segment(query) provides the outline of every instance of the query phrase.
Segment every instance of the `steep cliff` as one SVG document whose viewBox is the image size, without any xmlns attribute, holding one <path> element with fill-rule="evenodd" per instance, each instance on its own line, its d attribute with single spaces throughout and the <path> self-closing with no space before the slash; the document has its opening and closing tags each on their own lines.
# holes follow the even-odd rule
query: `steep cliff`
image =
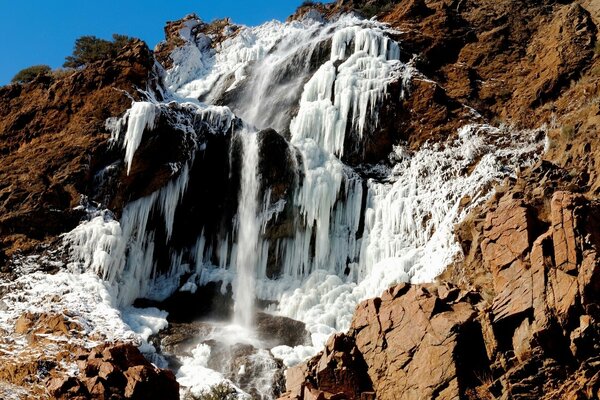
<svg viewBox="0 0 600 400">
<path fill-rule="evenodd" d="M 593 0 L 573 1 L 340 0 L 332 4 L 303 4 L 287 23 L 271 22 L 250 29 L 227 19 L 206 23 L 194 15 L 166 24 L 165 39 L 152 52 L 139 40 L 127 45 L 114 60 L 100 61 L 62 77 L 42 76 L 30 83 L 0 87 L 0 256 L 2 269 L 0 327 L 4 331 L 0 395 L 23 390 L 24 396 L 150 398 L 200 397 L 209 395 L 296 399 L 498 398 L 597 398 L 600 384 L 598 321 L 599 268 L 598 171 L 600 112 L 600 9 Z M 134 347 L 120 342 L 133 343 L 161 370 L 147 362 Z M 286 366 L 286 393 L 280 382 Z"/>
</svg>

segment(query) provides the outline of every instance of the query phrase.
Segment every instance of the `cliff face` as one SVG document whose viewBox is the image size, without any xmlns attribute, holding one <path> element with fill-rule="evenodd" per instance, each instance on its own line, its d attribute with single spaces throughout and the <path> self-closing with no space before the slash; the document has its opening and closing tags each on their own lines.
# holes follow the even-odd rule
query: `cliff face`
<svg viewBox="0 0 600 400">
<path fill-rule="evenodd" d="M 38 243 L 71 229 L 78 224 L 83 214 L 73 209 L 80 204 L 82 194 L 91 194 L 94 183 L 94 174 L 117 159 L 117 155 L 109 149 L 110 134 L 105 126 L 106 120 L 124 113 L 131 105 L 130 95 L 139 98 L 139 91 L 148 88 L 154 60 L 145 43 L 137 42 L 124 49 L 115 60 L 107 60 L 60 78 L 41 77 L 30 83 L 22 85 L 15 84 L 0 88 L 0 151 L 3 161 L 0 169 L 0 250 L 10 257 L 18 250 L 26 252 Z"/>
<path fill-rule="evenodd" d="M 598 142 L 600 81 L 600 56 L 593 49 L 598 40 L 599 7 L 591 2 L 556 3 L 441 1 L 411 1 L 371 8 L 401 32 L 403 48 L 419 55 L 415 64 L 437 83 L 437 90 L 453 102 L 468 105 L 496 123 L 532 128 L 547 124 L 549 131 L 544 159 L 496 188 L 496 194 L 455 228 L 466 258 L 449 267 L 436 284 L 393 287 L 376 299 L 366 301 L 357 308 L 349 332 L 331 338 L 323 352 L 309 362 L 287 371 L 287 399 L 339 398 L 384 399 L 434 398 L 439 399 L 470 398 L 592 399 L 600 396 L 598 313 L 600 261 L 598 257 L 597 205 L 598 185 L 596 159 L 600 147 Z M 435 123 L 432 133 L 441 128 L 447 134 L 443 123 Z"/>
<path fill-rule="evenodd" d="M 376 121 L 367 124 L 366 135 L 358 137 L 353 127 L 344 130 L 342 162 L 366 181 L 379 173 L 370 164 L 389 169 L 389 155 L 398 143 L 413 152 L 430 145 L 444 147 L 456 138 L 459 128 L 471 122 L 508 126 L 517 133 L 529 128 L 547 132 L 545 151 L 540 160 L 497 186 L 491 199 L 473 209 L 453 230 L 464 254 L 433 283 L 422 285 L 399 284 L 358 305 L 347 333 L 333 335 L 320 355 L 287 371 L 287 399 L 515 398 L 590 399 L 600 396 L 599 294 L 600 290 L 600 181 L 597 167 L 600 162 L 600 52 L 599 41 L 600 7 L 596 1 L 438 0 L 341 0 L 335 3 L 302 6 L 291 20 L 310 16 L 329 19 L 345 11 L 380 19 L 396 29 L 391 36 L 400 42 L 400 60 L 420 72 L 389 83 Z M 166 40 L 152 52 L 141 41 L 130 44 L 116 59 L 96 63 L 62 78 L 41 77 L 29 84 L 0 87 L 0 263 L 7 278 L 12 278 L 11 260 L 22 254 L 38 254 L 74 228 L 98 202 L 118 217 L 139 218 L 127 205 L 151 200 L 144 223 L 152 230 L 153 275 L 168 272 L 183 253 L 199 264 L 203 256 L 231 258 L 233 238 L 244 150 L 233 134 L 242 130 L 243 122 L 228 113 L 207 112 L 174 101 L 153 106 L 152 122 L 140 128 L 140 143 L 126 163 L 123 136 L 110 139 L 119 117 L 136 104 L 164 94 L 169 71 L 178 66 L 177 49 L 216 50 L 241 29 L 227 20 L 204 24 L 193 15 L 166 25 Z M 125 362 L 102 347 L 93 352 L 73 345 L 52 359 L 52 369 L 65 360 L 78 361 L 81 374 L 70 379 L 56 372 L 40 375 L 37 349 L 49 345 L 37 335 L 56 334 L 84 337 L 66 315 L 23 315 L 16 329 L 27 338 L 34 351 L 15 361 L 8 355 L 0 372 L 7 383 L 21 385 L 33 376 L 34 394 L 51 393 L 54 397 L 103 396 L 111 392 L 142 398 L 155 389 L 149 382 L 164 386 L 166 398 L 178 397 L 173 375 L 150 366 L 134 349 L 115 346 L 136 362 Z M 265 221 L 263 236 L 268 240 L 292 240 L 297 225 L 307 225 L 293 199 L 295 187 L 310 180 L 304 164 L 326 156 L 302 159 L 287 126 L 298 111 L 302 93 L 289 92 L 283 101 L 263 109 L 265 120 L 287 128 L 259 130 L 261 194 L 270 193 L 262 214 L 272 212 L 279 217 Z M 210 83 L 215 87 L 198 99 L 244 112 L 245 101 L 259 103 L 253 83 L 230 84 L 238 77 L 233 72 Z M 298 57 L 276 77 L 273 87 L 296 78 L 302 88 L 329 58 L 333 41 L 329 37 Z M 185 323 L 207 310 L 182 311 L 181 303 L 195 301 L 217 302 L 205 287 L 182 292 L 159 304 Z M 273 280 L 285 273 L 278 252 L 268 253 L 265 275 Z M 176 336 L 186 344 L 193 328 L 185 327 L 165 335 L 163 345 Z M 203 253 L 195 247 L 223 239 L 220 249 Z M 317 234 L 311 234 L 304 246 L 314 256 Z M 193 273 L 188 270 L 175 278 L 179 289 Z M 165 199 L 175 199 L 169 225 Z M 331 205 L 349 191 L 347 180 Z M 364 208 L 368 194 L 359 193 L 358 208 Z M 359 217 L 355 229 L 364 228 L 367 217 Z M 174 188 L 182 179 L 185 196 Z M 49 318 L 51 327 L 36 327 Z M 126 239 L 141 241 L 139 232 Z M 461 208 L 472 199 L 462 198 Z"/>
<path fill-rule="evenodd" d="M 477 276 L 466 277 L 461 265 L 454 266 L 445 274 L 461 275 L 462 281 L 458 286 L 446 282 L 420 286 L 400 285 L 390 289 L 379 298 L 364 302 L 357 308 L 349 333 L 332 338 L 321 355 L 307 364 L 288 371 L 288 398 L 315 398 L 343 393 L 350 398 L 363 398 L 371 393 L 379 399 L 437 398 L 442 399 L 468 398 L 555 399 L 597 398 L 600 385 L 598 318 L 597 301 L 599 294 L 600 261 L 598 257 L 597 202 L 569 192 L 557 191 L 551 196 L 548 221 L 538 221 L 534 203 L 523 199 L 518 191 L 501 194 L 497 204 L 486 210 L 479 239 L 472 242 L 470 255 L 477 253 L 482 259 L 469 271 Z M 481 274 L 488 276 L 485 284 L 475 289 L 471 281 L 482 282 Z"/>
</svg>

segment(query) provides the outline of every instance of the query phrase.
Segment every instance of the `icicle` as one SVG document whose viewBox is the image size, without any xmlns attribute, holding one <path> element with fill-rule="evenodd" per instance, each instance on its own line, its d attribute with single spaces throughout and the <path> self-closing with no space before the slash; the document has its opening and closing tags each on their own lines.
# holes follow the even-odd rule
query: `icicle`
<svg viewBox="0 0 600 400">
<path fill-rule="evenodd" d="M 127 167 L 127 172 L 129 175 L 134 155 L 141 142 L 143 134 L 146 129 L 153 130 L 156 117 L 156 107 L 154 104 L 147 102 L 134 102 L 131 109 L 127 113 L 127 130 L 124 137 L 123 146 L 125 150 L 125 163 Z"/>
</svg>

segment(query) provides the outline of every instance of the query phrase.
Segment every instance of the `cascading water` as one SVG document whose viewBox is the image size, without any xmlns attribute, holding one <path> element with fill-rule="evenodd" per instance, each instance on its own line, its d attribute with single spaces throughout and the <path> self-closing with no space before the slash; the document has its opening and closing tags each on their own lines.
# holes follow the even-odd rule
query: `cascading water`
<svg viewBox="0 0 600 400">
<path fill-rule="evenodd" d="M 238 212 L 238 232 L 236 266 L 236 275 L 233 285 L 234 307 L 234 323 L 250 329 L 253 325 L 254 315 L 256 271 L 258 259 L 259 240 L 261 225 L 258 215 L 258 197 L 260 183 L 258 177 L 258 159 L 259 155 L 257 133 L 242 132 L 239 137 L 243 144 L 243 157 Z"/>
<path fill-rule="evenodd" d="M 279 346 L 270 350 L 288 366 L 316 353 L 331 333 L 348 328 L 356 304 L 364 298 L 376 296 L 388 286 L 401 281 L 423 282 L 432 279 L 461 254 L 453 235 L 453 226 L 489 195 L 492 184 L 512 173 L 513 167 L 531 162 L 542 148 L 535 136 L 522 133 L 516 136 L 485 125 L 469 125 L 460 130 L 457 138 L 442 145 L 430 143 L 412 154 L 399 144 L 385 163 L 351 168 L 341 160 L 351 150 L 348 145 L 360 146 L 378 125 L 378 108 L 389 97 L 388 86 L 399 82 L 404 96 L 413 68 L 400 62 L 400 45 L 390 38 L 396 33 L 383 24 L 344 15 L 331 22 L 310 19 L 285 23 L 271 22 L 256 28 L 236 27 L 222 43 L 212 47 L 208 35 L 190 36 L 194 21 L 188 21 L 180 34 L 184 44 L 171 54 L 175 66 L 165 73 L 165 103 L 137 102 L 121 121 L 112 121 L 114 141 L 122 140 L 128 173 L 145 132 L 153 129 L 156 117 L 177 103 L 195 118 L 176 118 L 181 130 L 193 137 L 197 153 L 205 150 L 192 121 L 202 119 L 213 133 L 230 135 L 241 143 L 241 167 L 236 218 L 229 232 L 211 235 L 201 225 L 189 248 L 171 248 L 176 210 L 186 193 L 194 157 L 177 170 L 178 175 L 165 187 L 126 206 L 119 222 L 106 211 L 64 236 L 73 257 L 72 269 L 94 271 L 103 277 L 112 293 L 114 306 L 128 306 L 138 297 L 164 299 L 178 289 L 193 290 L 211 281 L 221 282 L 224 290 L 231 284 L 234 300 L 233 323 L 252 328 L 257 298 L 273 302 L 269 312 L 303 321 L 312 338 L 311 346 Z M 290 165 L 298 177 L 290 184 L 291 194 L 271 204 L 269 187 L 262 196 L 259 172 L 262 161 L 256 128 L 274 127 L 289 134 Z M 200 343 L 184 360 L 178 375 L 180 382 L 197 394 L 225 377 L 219 373 L 207 373 L 209 383 L 197 379 L 198 372 L 206 373 L 211 347 Z M 171 261 L 165 273 L 157 273 L 155 232 L 147 222 L 158 212 L 164 217 L 164 237 Z M 292 210 L 288 234 L 272 240 L 264 238 L 266 227 L 286 210 Z M 226 104 L 251 127 L 234 134 L 234 114 L 228 107 L 204 104 Z M 280 268 L 273 278 L 267 278 L 266 264 L 275 259 Z M 179 280 L 185 273 L 189 280 L 179 289 Z M 272 369 L 261 349 L 261 363 Z M 234 341 L 235 334 L 225 329 L 223 335 Z M 251 344 L 259 349 L 263 344 L 252 340 Z M 124 138 L 119 132 L 127 124 Z M 466 206 L 460 200 L 471 199 Z"/>
</svg>

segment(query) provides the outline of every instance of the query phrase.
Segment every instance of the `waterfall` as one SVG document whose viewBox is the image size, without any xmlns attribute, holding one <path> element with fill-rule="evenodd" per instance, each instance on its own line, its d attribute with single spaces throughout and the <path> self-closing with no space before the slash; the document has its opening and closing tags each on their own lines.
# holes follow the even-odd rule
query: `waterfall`
<svg viewBox="0 0 600 400">
<path fill-rule="evenodd" d="M 210 125 L 210 133 L 226 135 L 241 148 L 240 182 L 235 220 L 227 213 L 226 232 L 208 232 L 210 227 L 200 226 L 185 245 L 171 247 L 176 210 L 186 193 L 193 157 L 163 189 L 127 204 L 119 221 L 106 211 L 64 236 L 72 250 L 74 269 L 95 271 L 116 291 L 116 306 L 125 307 L 141 296 L 164 298 L 179 288 L 193 290 L 209 282 L 220 282 L 223 295 L 231 288 L 234 302 L 233 321 L 241 332 L 253 327 L 257 299 L 271 301 L 269 312 L 305 322 L 313 344 L 292 349 L 282 346 L 270 350 L 288 366 L 317 353 L 331 334 L 348 328 L 357 302 L 377 295 L 394 283 L 431 281 L 462 253 L 453 235 L 454 225 L 490 195 L 493 185 L 513 173 L 514 167 L 532 162 L 541 149 L 537 136 L 521 132 L 517 135 L 485 125 L 467 125 L 443 144 L 427 144 L 413 153 L 399 143 L 383 163 L 352 168 L 344 163 L 349 143 L 360 147 L 377 126 L 379 106 L 390 97 L 388 90 L 392 83 L 405 84 L 415 70 L 400 61 L 400 46 L 391 38 L 395 32 L 384 24 L 343 15 L 332 21 L 308 20 L 285 23 L 271 22 L 255 28 L 243 27 L 213 47 L 208 36 L 196 37 L 182 36 L 184 44 L 173 52 L 174 67 L 165 73 L 166 103 L 137 102 L 121 120 L 114 122 L 113 140 L 123 140 L 124 162 L 128 173 L 146 131 L 152 131 L 158 118 L 172 108 L 182 107 Z M 270 166 L 260 157 L 258 128 L 277 127 L 288 141 L 291 168 L 297 175 L 286 194 L 271 204 L 269 187 L 261 188 L 259 169 Z M 154 223 L 148 221 L 160 213 L 164 217 L 160 228 L 172 261 L 165 275 L 156 276 Z M 264 229 L 284 211 L 292 210 L 285 233 L 268 240 Z M 181 383 L 198 386 L 191 377 L 208 364 L 191 358 L 180 371 Z M 175 119 L 203 150 L 194 124 L 179 115 Z M 268 259 L 275 260 L 281 274 L 270 280 L 265 273 Z M 203 343 L 192 353 L 196 359 L 208 358 L 211 347 Z M 233 124 L 235 114 L 245 118 L 245 129 L 235 134 Z M 128 125 L 123 138 L 118 131 Z"/>
<path fill-rule="evenodd" d="M 242 132 L 239 137 L 243 145 L 241 180 L 239 196 L 238 215 L 238 230 L 236 268 L 236 275 L 233 287 L 234 303 L 234 323 L 247 328 L 252 327 L 254 316 L 256 277 L 258 260 L 259 240 L 261 225 L 258 212 L 258 198 L 259 188 L 258 165 L 259 152 L 257 133 Z"/>
</svg>

